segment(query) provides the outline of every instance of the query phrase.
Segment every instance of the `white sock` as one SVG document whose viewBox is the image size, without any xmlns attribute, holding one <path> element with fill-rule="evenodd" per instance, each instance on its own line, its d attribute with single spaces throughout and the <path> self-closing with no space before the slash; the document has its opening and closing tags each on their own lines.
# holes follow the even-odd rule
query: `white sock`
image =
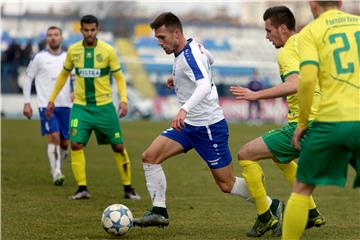
<svg viewBox="0 0 360 240">
<path fill-rule="evenodd" d="M 231 191 L 230 194 L 241 196 L 245 200 L 254 204 L 255 202 L 251 195 L 250 194 L 247 188 L 247 186 L 244 178 L 236 177 L 235 178 L 235 182 Z M 269 203 L 269 207 L 271 205 L 272 201 L 272 199 L 268 196 L 267 195 L 267 199 Z"/>
<path fill-rule="evenodd" d="M 166 189 L 167 185 L 165 175 L 162 168 L 160 164 L 153 164 L 143 163 L 143 166 L 145 174 L 147 188 L 149 192 L 152 203 L 153 206 L 166 208 Z"/>
<path fill-rule="evenodd" d="M 64 160 L 65 159 L 67 158 L 68 154 L 68 149 L 64 149 L 60 147 L 60 167 L 61 169 L 62 163 Z"/>
<path fill-rule="evenodd" d="M 48 146 L 48 157 L 51 169 L 51 173 L 53 174 L 57 171 L 60 171 L 61 173 L 60 166 L 60 154 L 59 145 L 57 145 L 49 143 Z"/>
</svg>

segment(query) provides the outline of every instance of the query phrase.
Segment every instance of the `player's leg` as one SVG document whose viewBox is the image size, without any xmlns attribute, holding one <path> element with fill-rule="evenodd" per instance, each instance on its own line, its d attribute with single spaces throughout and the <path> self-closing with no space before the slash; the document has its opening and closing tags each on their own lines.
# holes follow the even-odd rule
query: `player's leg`
<svg viewBox="0 0 360 240">
<path fill-rule="evenodd" d="M 281 235 L 282 214 L 284 206 L 282 202 L 277 199 L 269 203 L 269 199 L 266 193 L 264 182 L 264 175 L 261 167 L 257 161 L 261 159 L 272 159 L 272 154 L 262 138 L 263 137 L 259 137 L 242 146 L 238 153 L 238 157 L 239 163 L 243 170 L 243 175 L 251 195 L 254 198 L 258 216 L 256 221 L 252 228 L 247 232 L 247 236 L 252 237 L 257 237 L 263 235 L 267 230 L 273 229 L 273 236 L 277 236 Z"/>
<path fill-rule="evenodd" d="M 113 144 L 111 145 L 114 152 L 115 157 L 115 161 L 117 165 L 118 169 L 124 189 L 124 197 L 128 199 L 137 200 L 141 199 L 140 195 L 135 191 L 131 184 L 131 164 L 130 159 L 126 150 L 124 147 L 123 143 L 119 144 Z"/>
<path fill-rule="evenodd" d="M 61 163 L 67 158 L 68 154 L 69 139 L 70 119 L 70 114 L 71 108 L 67 107 L 58 107 L 54 112 L 57 118 L 59 123 L 60 133 L 60 157 Z"/>
<path fill-rule="evenodd" d="M 156 138 L 144 152 L 142 155 L 142 160 L 146 181 L 146 185 L 149 192 L 153 207 L 150 211 L 145 213 L 143 217 L 134 219 L 134 225 L 142 227 L 155 226 L 163 227 L 169 225 L 169 218 L 166 206 L 166 192 L 167 184 L 165 175 L 161 165 L 161 163 L 172 156 L 182 153 L 190 148 L 185 138 L 182 136 L 181 131 L 177 131 L 172 129 L 166 131 L 161 135 Z"/>
<path fill-rule="evenodd" d="M 86 169 L 85 170 L 86 164 L 84 150 L 83 150 L 90 137 L 92 130 L 92 122 L 96 120 L 96 114 L 92 114 L 89 109 L 83 106 L 74 103 L 70 116 L 70 130 L 71 152 L 71 162 L 72 170 L 73 174 L 78 186 L 78 188 L 74 195 L 70 196 L 69 199 L 74 200 L 82 199 L 86 199 L 91 198 L 87 188 Z"/>
<path fill-rule="evenodd" d="M 64 178 L 61 172 L 59 167 L 60 155 L 60 142 L 59 125 L 56 116 L 52 115 L 50 119 L 47 119 L 45 115 L 45 108 L 39 108 L 42 135 L 47 135 L 47 152 L 48 158 L 50 165 L 51 174 L 55 185 L 62 185 Z"/>
</svg>

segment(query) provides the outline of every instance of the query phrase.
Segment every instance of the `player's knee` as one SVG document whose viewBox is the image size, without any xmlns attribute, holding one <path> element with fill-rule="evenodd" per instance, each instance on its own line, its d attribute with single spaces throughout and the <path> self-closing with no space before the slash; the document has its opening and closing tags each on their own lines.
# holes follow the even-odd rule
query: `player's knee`
<svg viewBox="0 0 360 240">
<path fill-rule="evenodd" d="M 72 142 L 71 144 L 71 148 L 74 152 L 75 151 L 83 149 L 84 145 L 80 143 L 74 142 Z"/>
<path fill-rule="evenodd" d="M 238 160 L 244 160 L 251 159 L 251 155 L 250 148 L 246 145 L 244 145 L 239 151 L 237 155 Z"/>
<path fill-rule="evenodd" d="M 230 193 L 233 187 L 233 184 L 230 182 L 221 182 L 219 183 L 218 184 L 218 185 L 222 192 L 226 193 Z"/>
<path fill-rule="evenodd" d="M 152 154 L 148 151 L 144 151 L 146 152 L 143 152 L 142 157 L 142 162 L 145 163 L 156 164 L 157 162 L 154 154 Z"/>
<path fill-rule="evenodd" d="M 119 153 L 123 153 L 124 152 L 124 148 L 123 144 L 113 144 L 115 145 L 111 145 L 114 152 Z"/>
</svg>

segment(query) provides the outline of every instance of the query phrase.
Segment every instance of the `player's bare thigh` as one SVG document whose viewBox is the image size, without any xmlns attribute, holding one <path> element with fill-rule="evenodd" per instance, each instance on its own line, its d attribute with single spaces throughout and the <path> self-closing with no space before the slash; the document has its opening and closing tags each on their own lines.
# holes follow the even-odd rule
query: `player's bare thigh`
<svg viewBox="0 0 360 240">
<path fill-rule="evenodd" d="M 262 137 L 258 137 L 242 146 L 238 153 L 238 160 L 254 160 L 271 159 L 274 157 L 273 156 L 270 150 L 269 150 Z"/>
<path fill-rule="evenodd" d="M 230 193 L 233 187 L 235 180 L 233 173 L 233 167 L 231 162 L 230 164 L 224 167 L 216 169 L 210 169 L 216 183 L 223 192 Z"/>
<path fill-rule="evenodd" d="M 144 163 L 159 164 L 170 157 L 184 152 L 184 150 L 181 144 L 171 139 L 161 135 L 159 135 L 142 154 L 142 160 Z"/>
</svg>

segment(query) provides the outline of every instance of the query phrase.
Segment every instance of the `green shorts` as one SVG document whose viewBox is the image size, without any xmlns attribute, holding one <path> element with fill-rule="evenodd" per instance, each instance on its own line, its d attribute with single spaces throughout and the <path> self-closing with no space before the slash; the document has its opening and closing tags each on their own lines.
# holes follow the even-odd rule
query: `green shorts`
<svg viewBox="0 0 360 240">
<path fill-rule="evenodd" d="M 344 186 L 346 182 L 347 176 L 348 164 L 352 165 L 356 172 L 356 176 L 354 182 L 353 187 L 360 187 L 360 121 L 356 121 L 352 122 L 314 122 L 311 128 L 307 134 L 308 137 L 303 144 L 298 163 L 297 178 L 301 182 L 312 185 L 331 185 Z"/>
<path fill-rule="evenodd" d="M 105 105 L 100 106 L 90 105 L 85 106 L 77 104 L 73 104 L 70 116 L 70 140 L 73 142 L 77 142 L 86 145 L 90 137 L 93 129 L 97 139 L 98 144 L 119 144 L 123 142 L 122 136 L 122 132 L 120 126 L 119 120 L 113 102 Z"/>
<path fill-rule="evenodd" d="M 300 151 L 293 146 L 292 141 L 293 135 L 295 130 L 297 126 L 297 122 L 292 122 L 282 128 L 278 129 L 272 130 L 263 135 L 262 138 L 272 154 L 276 159 L 282 163 L 286 163 L 299 157 Z M 309 124 L 309 128 L 312 126 Z"/>
</svg>

